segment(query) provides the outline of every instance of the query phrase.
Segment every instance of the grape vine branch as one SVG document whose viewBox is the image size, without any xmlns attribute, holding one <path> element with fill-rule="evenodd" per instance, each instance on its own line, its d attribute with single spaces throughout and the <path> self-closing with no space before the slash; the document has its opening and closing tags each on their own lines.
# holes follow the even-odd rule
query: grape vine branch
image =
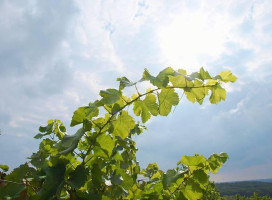
<svg viewBox="0 0 272 200">
<path fill-rule="evenodd" d="M 190 102 L 202 104 L 206 96 L 210 96 L 209 100 L 212 105 L 226 99 L 226 91 L 223 87 L 223 83 L 235 82 L 237 78 L 229 71 L 224 71 L 213 77 L 202 68 L 197 72 L 188 75 L 184 69 L 175 70 L 168 66 L 156 76 L 151 75 L 149 71 L 145 69 L 142 78 L 135 83 L 124 77 L 118 78 L 119 86 L 118 90 L 112 88 L 100 91 L 101 99 L 97 100 L 77 109 L 73 115 L 70 126 L 81 126 L 74 135 L 67 134 L 65 125 L 58 119 L 48 120 L 47 125 L 39 127 L 39 133 L 33 137 L 42 140 L 39 146 L 39 150 L 31 155 L 28 162 L 19 166 L 8 173 L 9 167 L 5 165 L 0 165 L 1 172 L 0 185 L 0 199 L 40 199 L 44 200 L 51 199 L 99 199 L 103 200 L 118 199 L 178 199 L 182 200 L 215 199 L 219 196 L 214 183 L 209 180 L 209 173 L 216 173 L 229 157 L 226 153 L 213 154 L 208 158 L 198 154 L 191 156 L 182 156 L 175 169 L 170 169 L 165 172 L 159 169 L 156 163 L 149 164 L 145 169 L 141 169 L 140 165 L 136 158 L 137 149 L 133 136 L 142 134 L 146 130 L 145 123 L 153 116 L 168 116 L 173 106 L 177 106 L 180 101 L 177 91 L 181 90 Z M 144 81 L 150 82 L 150 87 L 144 93 L 140 93 L 137 85 Z M 130 97 L 124 96 L 124 88 L 135 86 L 136 93 Z"/>
</svg>

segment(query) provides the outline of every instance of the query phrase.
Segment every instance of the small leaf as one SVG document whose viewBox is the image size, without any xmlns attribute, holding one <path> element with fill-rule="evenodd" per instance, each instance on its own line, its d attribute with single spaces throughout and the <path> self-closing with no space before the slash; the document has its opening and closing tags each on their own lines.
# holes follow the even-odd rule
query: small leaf
<svg viewBox="0 0 272 200">
<path fill-rule="evenodd" d="M 129 87 L 134 85 L 137 83 L 134 83 L 127 78 L 125 77 L 120 77 L 122 78 L 117 78 L 117 81 L 120 81 L 119 88 L 119 90 L 123 90 L 125 87 Z"/>
<path fill-rule="evenodd" d="M 119 100 L 121 96 L 121 92 L 115 89 L 109 89 L 105 90 L 101 90 L 100 93 L 101 98 L 102 96 L 101 102 L 105 104 L 112 104 Z"/>
<path fill-rule="evenodd" d="M 1 169 L 5 172 L 7 172 L 9 170 L 9 166 L 7 165 L 0 165 L 0 169 Z"/>
<path fill-rule="evenodd" d="M 37 134 L 33 137 L 36 139 L 41 139 L 44 135 L 40 133 Z"/>
</svg>

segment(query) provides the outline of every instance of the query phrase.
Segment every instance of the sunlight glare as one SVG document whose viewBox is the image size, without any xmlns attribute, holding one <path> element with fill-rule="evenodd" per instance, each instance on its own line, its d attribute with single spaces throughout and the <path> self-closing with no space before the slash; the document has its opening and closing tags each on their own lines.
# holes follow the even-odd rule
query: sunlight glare
<svg viewBox="0 0 272 200">
<path fill-rule="evenodd" d="M 225 40 L 226 36 L 224 32 L 222 25 L 218 28 L 215 29 L 213 24 L 209 21 L 207 17 L 197 14 L 190 14 L 192 15 L 178 16 L 174 16 L 172 22 L 168 25 L 161 27 L 158 34 L 162 57 L 166 60 L 167 64 L 178 67 L 190 67 L 190 71 L 191 70 L 199 69 L 199 66 L 205 65 L 205 58 L 209 57 L 214 59 L 216 57 L 222 52 L 223 48 L 223 44 Z"/>
</svg>

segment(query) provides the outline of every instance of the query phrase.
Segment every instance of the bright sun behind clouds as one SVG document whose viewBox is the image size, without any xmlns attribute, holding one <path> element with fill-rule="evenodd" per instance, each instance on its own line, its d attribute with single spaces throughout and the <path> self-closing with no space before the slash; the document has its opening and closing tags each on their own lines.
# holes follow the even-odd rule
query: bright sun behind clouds
<svg viewBox="0 0 272 200">
<path fill-rule="evenodd" d="M 190 67 L 190 70 L 197 70 L 201 66 L 205 65 L 205 61 L 200 59 L 204 56 L 212 57 L 210 58 L 214 59 L 220 55 L 223 50 L 223 46 L 226 41 L 227 37 L 227 32 L 225 29 L 224 24 L 218 25 L 217 20 L 213 19 L 212 22 L 209 17 L 200 13 L 196 14 L 190 14 L 179 16 L 172 16 L 172 20 L 170 20 L 170 23 L 162 27 L 161 28 L 158 33 L 158 39 L 160 44 L 162 57 L 167 63 L 171 63 L 171 65 L 178 67 Z"/>
</svg>

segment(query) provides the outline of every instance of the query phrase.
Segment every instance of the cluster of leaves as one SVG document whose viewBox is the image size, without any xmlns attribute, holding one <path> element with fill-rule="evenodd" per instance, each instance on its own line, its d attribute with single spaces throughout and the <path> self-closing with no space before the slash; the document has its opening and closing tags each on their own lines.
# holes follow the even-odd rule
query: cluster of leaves
<svg viewBox="0 0 272 200">
<path fill-rule="evenodd" d="M 228 157 L 226 153 L 214 154 L 207 158 L 201 155 L 183 156 L 177 164 L 177 168 L 164 172 L 154 163 L 141 170 L 140 166 L 136 159 L 137 148 L 133 136 L 141 134 L 146 128 L 144 124 L 153 116 L 167 116 L 180 101 L 178 91 L 185 95 L 189 101 L 201 104 L 206 96 L 210 96 L 209 101 L 214 104 L 226 99 L 226 91 L 222 86 L 222 82 L 236 82 L 236 77 L 229 71 L 224 71 L 213 77 L 202 68 L 197 72 L 187 75 L 185 70 L 174 70 L 170 66 L 154 77 L 146 69 L 138 82 L 133 82 L 125 77 L 118 78 L 119 83 L 119 89 L 109 89 L 100 91 L 101 99 L 93 102 L 86 106 L 78 108 L 73 115 L 70 126 L 81 126 L 74 135 L 67 135 L 65 125 L 59 120 L 49 120 L 47 125 L 39 128 L 40 133 L 35 136 L 36 139 L 42 139 L 38 151 L 31 156 L 29 163 L 21 165 L 3 178 L 0 187 L 0 199 L 40 199 L 44 200 L 53 199 L 136 199 L 187 199 L 191 200 L 202 199 L 216 199 L 218 195 L 214 184 L 209 181 L 209 172 L 216 173 Z M 136 85 L 144 81 L 149 81 L 152 86 L 143 93 L 139 92 Z M 127 98 L 123 93 L 124 88 L 133 86 L 136 88 L 136 93 Z M 138 115 L 141 121 L 134 121 Z M 0 166 L 4 171 L 5 167 Z"/>
</svg>

